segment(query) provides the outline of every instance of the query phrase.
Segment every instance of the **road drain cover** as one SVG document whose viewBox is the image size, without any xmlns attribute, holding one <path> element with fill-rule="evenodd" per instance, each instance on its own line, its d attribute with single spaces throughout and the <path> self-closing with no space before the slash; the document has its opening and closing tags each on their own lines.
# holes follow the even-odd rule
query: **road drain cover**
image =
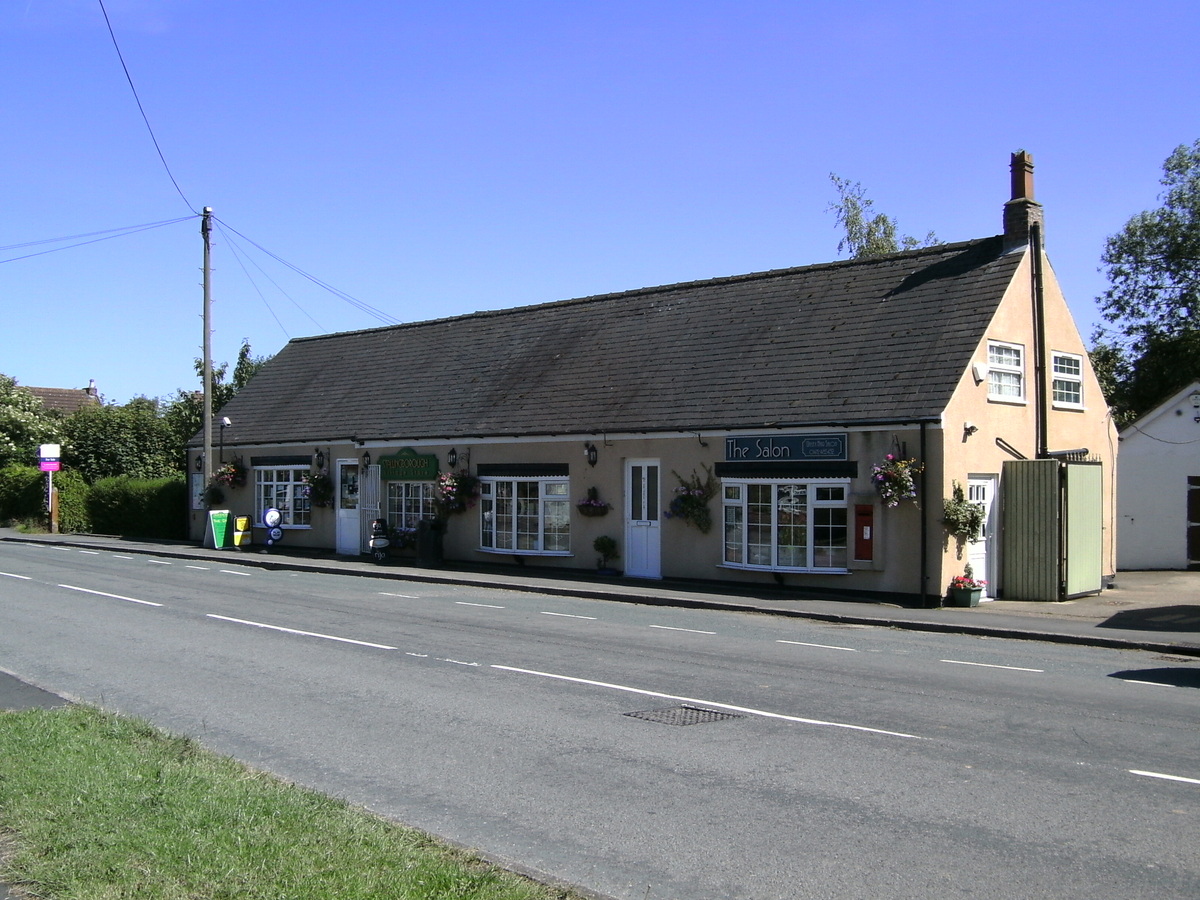
<svg viewBox="0 0 1200 900">
<path fill-rule="evenodd" d="M 729 720 L 743 717 L 741 715 L 684 705 L 672 707 L 627 713 L 623 715 L 657 723 L 678 726 L 684 726 Z"/>
</svg>

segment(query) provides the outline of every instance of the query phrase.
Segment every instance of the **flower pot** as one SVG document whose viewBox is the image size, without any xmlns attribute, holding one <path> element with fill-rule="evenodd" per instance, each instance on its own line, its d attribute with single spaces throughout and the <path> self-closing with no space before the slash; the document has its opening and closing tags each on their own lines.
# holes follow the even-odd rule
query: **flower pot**
<svg viewBox="0 0 1200 900">
<path fill-rule="evenodd" d="M 577 509 L 584 517 L 598 517 L 605 516 L 609 510 L 609 506 L 599 506 L 583 504 L 578 504 Z"/>
<path fill-rule="evenodd" d="M 960 607 L 974 607 L 978 606 L 983 590 L 982 588 L 949 588 L 948 593 L 951 606 Z"/>
</svg>

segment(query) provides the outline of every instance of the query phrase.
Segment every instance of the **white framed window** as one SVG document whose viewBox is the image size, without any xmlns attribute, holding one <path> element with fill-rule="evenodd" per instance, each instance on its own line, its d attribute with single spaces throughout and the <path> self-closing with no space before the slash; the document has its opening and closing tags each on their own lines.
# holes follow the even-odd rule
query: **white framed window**
<svg viewBox="0 0 1200 900">
<path fill-rule="evenodd" d="M 1052 380 L 1051 387 L 1052 403 L 1056 407 L 1083 409 L 1083 360 L 1081 355 L 1052 351 Z"/>
<path fill-rule="evenodd" d="M 988 341 L 988 399 L 1015 402 L 1025 401 L 1024 354 L 1024 345 L 993 341 Z"/>
<path fill-rule="evenodd" d="M 435 503 L 436 485 L 432 482 L 398 481 L 388 481 L 387 486 L 387 506 L 386 517 L 390 526 L 395 529 L 415 530 L 422 519 L 432 519 L 436 517 Z"/>
<path fill-rule="evenodd" d="M 569 480 L 561 477 L 515 477 L 511 478 L 480 478 L 481 527 L 480 544 L 482 550 L 515 554 L 565 555 L 570 553 L 570 501 Z"/>
<path fill-rule="evenodd" d="M 311 524 L 311 505 L 308 485 L 304 483 L 304 477 L 309 474 L 309 467 L 266 467 L 254 469 L 255 485 L 255 525 L 262 525 L 264 511 L 270 508 L 278 509 L 282 515 L 281 527 L 308 528 Z"/>
<path fill-rule="evenodd" d="M 849 556 L 848 497 L 849 479 L 820 479 L 800 481 L 786 481 L 723 479 L 724 566 L 781 571 L 826 572 L 846 572 Z"/>
</svg>

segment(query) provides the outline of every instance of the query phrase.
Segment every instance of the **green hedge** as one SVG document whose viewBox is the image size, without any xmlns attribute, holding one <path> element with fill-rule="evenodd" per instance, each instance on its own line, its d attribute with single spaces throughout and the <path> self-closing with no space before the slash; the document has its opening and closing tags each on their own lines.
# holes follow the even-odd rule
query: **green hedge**
<svg viewBox="0 0 1200 900">
<path fill-rule="evenodd" d="M 0 524 L 8 524 L 9 522 L 36 519 L 44 515 L 44 500 L 46 477 L 37 467 L 12 464 L 0 469 Z"/>
<path fill-rule="evenodd" d="M 183 477 L 143 480 L 122 476 L 102 479 L 89 486 L 76 470 L 62 470 L 53 476 L 59 499 L 59 531 L 66 533 L 94 533 L 170 539 L 187 539 L 187 487 Z M 35 467 L 11 465 L 0 470 L 0 525 L 16 521 L 47 521 L 44 505 L 45 475 Z"/>
<path fill-rule="evenodd" d="M 135 479 L 128 476 L 117 476 L 98 480 L 91 485 L 88 506 L 92 528 L 96 533 L 184 540 L 187 536 L 187 486 L 183 477 L 148 480 Z"/>
</svg>

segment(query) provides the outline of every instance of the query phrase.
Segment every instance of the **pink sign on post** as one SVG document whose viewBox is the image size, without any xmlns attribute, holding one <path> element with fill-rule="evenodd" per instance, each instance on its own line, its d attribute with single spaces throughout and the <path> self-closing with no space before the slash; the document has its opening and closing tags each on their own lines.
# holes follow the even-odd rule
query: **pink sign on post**
<svg viewBox="0 0 1200 900">
<path fill-rule="evenodd" d="M 40 459 L 40 470 L 44 472 L 56 472 L 61 470 L 61 462 L 57 459 Z"/>
</svg>

